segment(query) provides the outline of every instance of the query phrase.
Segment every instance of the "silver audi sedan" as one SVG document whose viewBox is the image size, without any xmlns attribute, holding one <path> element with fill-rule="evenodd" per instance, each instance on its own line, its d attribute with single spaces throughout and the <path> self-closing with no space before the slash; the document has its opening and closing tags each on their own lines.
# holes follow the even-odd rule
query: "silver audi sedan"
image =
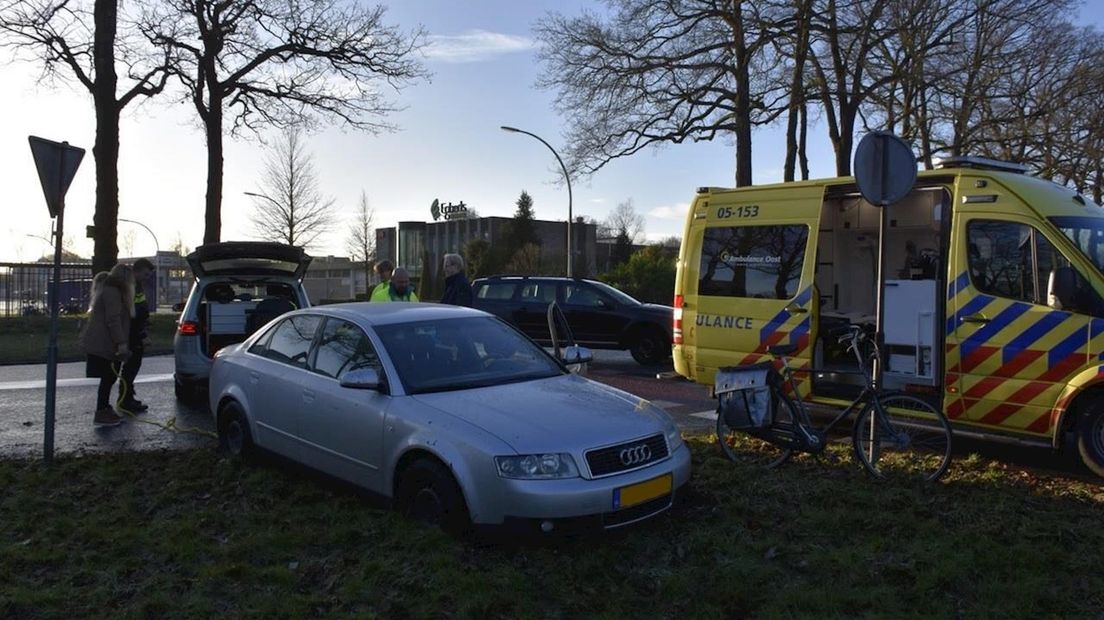
<svg viewBox="0 0 1104 620">
<path fill-rule="evenodd" d="M 282 315 L 241 344 L 219 350 L 212 367 L 209 392 L 221 445 L 237 456 L 259 447 L 389 497 L 399 510 L 457 532 L 475 525 L 506 525 L 540 533 L 593 524 L 611 528 L 643 520 L 667 510 L 690 475 L 690 454 L 670 416 L 648 401 L 570 372 L 568 366 L 589 361 L 589 350 L 570 346 L 559 361 L 508 324 L 479 310 L 433 304 L 355 303 L 305 309 Z"/>
</svg>

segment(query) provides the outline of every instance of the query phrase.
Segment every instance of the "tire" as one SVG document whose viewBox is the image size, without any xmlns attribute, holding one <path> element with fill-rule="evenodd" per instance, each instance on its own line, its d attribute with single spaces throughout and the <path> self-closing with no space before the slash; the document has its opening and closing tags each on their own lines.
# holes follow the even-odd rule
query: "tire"
<svg viewBox="0 0 1104 620">
<path fill-rule="evenodd" d="M 653 366 L 661 364 L 671 356 L 671 344 L 663 332 L 655 328 L 648 328 L 641 331 L 636 339 L 630 347 L 630 352 L 634 360 L 638 363 L 645 366 Z"/>
<path fill-rule="evenodd" d="M 218 419 L 219 448 L 232 457 L 242 459 L 251 456 L 255 449 L 248 423 L 243 411 L 236 402 L 230 401 L 222 406 Z"/>
<path fill-rule="evenodd" d="M 792 456 L 794 449 L 780 446 L 740 431 L 731 429 L 725 422 L 724 416 L 718 413 L 716 427 L 718 444 L 722 452 L 728 459 L 737 464 L 753 467 L 771 469 L 783 464 Z M 793 429 L 794 417 L 793 405 L 786 399 L 779 399 L 775 414 L 774 427 L 780 430 Z"/>
<path fill-rule="evenodd" d="M 946 472 L 951 460 L 952 432 L 946 417 L 928 402 L 913 396 L 902 394 L 892 394 L 879 397 L 884 416 L 878 414 L 873 403 L 869 404 L 856 419 L 853 429 L 853 447 L 856 458 L 873 477 L 881 479 L 895 479 L 905 481 L 936 481 Z"/>
<path fill-rule="evenodd" d="M 439 462 L 428 458 L 419 458 L 403 471 L 396 492 L 396 506 L 401 513 L 414 519 L 439 527 L 446 532 L 455 535 L 461 535 L 470 528 L 470 518 L 460 489 L 450 471 Z"/>
<path fill-rule="evenodd" d="M 1078 452 L 1084 465 L 1097 476 L 1104 477 L 1104 411 L 1098 403 L 1078 416 L 1076 438 Z"/>
</svg>

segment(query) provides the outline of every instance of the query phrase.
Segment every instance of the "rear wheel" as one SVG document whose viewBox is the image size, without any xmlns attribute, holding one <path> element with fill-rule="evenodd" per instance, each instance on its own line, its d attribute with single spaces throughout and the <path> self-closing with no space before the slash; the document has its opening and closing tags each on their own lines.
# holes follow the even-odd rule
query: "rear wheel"
<svg viewBox="0 0 1104 620">
<path fill-rule="evenodd" d="M 1104 477 L 1104 407 L 1099 403 L 1095 403 L 1091 408 L 1080 415 L 1077 421 L 1077 448 L 1082 461 L 1092 472 L 1098 476 Z"/>
<path fill-rule="evenodd" d="M 716 428 L 719 446 L 726 457 L 735 463 L 754 467 L 769 468 L 777 467 L 788 460 L 794 452 L 792 448 L 780 446 L 728 426 L 723 415 L 718 413 Z M 795 429 L 793 405 L 786 399 L 779 399 L 775 411 L 774 423 L 770 430 L 775 433 L 792 435 Z"/>
<path fill-rule="evenodd" d="M 856 457 L 873 477 L 909 480 L 937 481 L 946 471 L 951 459 L 952 431 L 944 415 L 930 404 L 920 398 L 903 394 L 880 396 L 881 414 L 873 403 L 869 404 L 858 417 L 853 428 L 853 446 Z"/>
<path fill-rule="evenodd" d="M 236 402 L 230 401 L 222 406 L 220 410 L 218 427 L 219 447 L 231 456 L 237 458 L 246 458 L 253 452 L 254 446 L 247 420 L 240 406 Z"/>
<path fill-rule="evenodd" d="M 641 331 L 630 348 L 630 352 L 635 361 L 642 365 L 651 366 L 661 364 L 671 355 L 671 343 L 664 333 L 658 329 L 650 328 Z"/>
<path fill-rule="evenodd" d="M 201 402 L 199 390 L 195 385 L 190 385 L 177 380 L 174 383 L 174 392 L 177 400 L 189 405 L 197 405 Z"/>
</svg>

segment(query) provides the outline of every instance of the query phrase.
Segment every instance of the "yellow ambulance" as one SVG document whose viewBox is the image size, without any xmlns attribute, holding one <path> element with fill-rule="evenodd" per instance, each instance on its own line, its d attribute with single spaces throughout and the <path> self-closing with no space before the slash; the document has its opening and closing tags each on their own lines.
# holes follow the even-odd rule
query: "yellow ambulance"
<svg viewBox="0 0 1104 620">
<path fill-rule="evenodd" d="M 927 395 L 940 405 L 957 431 L 1058 447 L 1072 434 L 1085 465 L 1101 476 L 1104 468 L 1104 209 L 1067 188 L 1027 175 L 1023 167 L 990 159 L 965 157 L 946 160 L 934 170 L 920 172 L 911 193 L 885 211 L 884 244 L 880 244 L 881 209 L 864 201 L 851 177 L 730 189 L 701 188 L 689 208 L 678 262 L 674 304 L 674 366 L 679 375 L 710 386 L 719 367 L 768 361 L 767 347 L 779 344 L 797 345 L 791 364 L 812 369 L 800 375 L 802 396 L 817 404 L 846 405 L 862 383 L 854 363 L 829 334 L 836 326 L 876 323 L 877 302 L 883 303 L 883 387 Z M 884 259 L 884 286 L 878 279 L 879 258 Z"/>
</svg>

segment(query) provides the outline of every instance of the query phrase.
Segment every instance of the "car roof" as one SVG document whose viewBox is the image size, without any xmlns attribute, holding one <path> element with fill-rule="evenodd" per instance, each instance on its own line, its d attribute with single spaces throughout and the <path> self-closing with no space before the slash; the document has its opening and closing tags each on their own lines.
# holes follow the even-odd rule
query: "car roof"
<svg viewBox="0 0 1104 620">
<path fill-rule="evenodd" d="M 376 326 L 392 324 L 398 324 L 422 321 L 477 317 L 487 317 L 492 315 L 475 309 L 444 304 L 417 302 L 355 302 L 312 307 L 298 312 L 324 314 L 358 323 Z"/>
<path fill-rule="evenodd" d="M 496 282 L 515 282 L 527 280 L 546 280 L 551 281 L 574 282 L 603 283 L 599 281 L 587 278 L 569 278 L 565 276 L 511 275 L 503 275 L 501 276 L 492 276 L 477 278 L 475 282 L 485 283 Z"/>
</svg>

